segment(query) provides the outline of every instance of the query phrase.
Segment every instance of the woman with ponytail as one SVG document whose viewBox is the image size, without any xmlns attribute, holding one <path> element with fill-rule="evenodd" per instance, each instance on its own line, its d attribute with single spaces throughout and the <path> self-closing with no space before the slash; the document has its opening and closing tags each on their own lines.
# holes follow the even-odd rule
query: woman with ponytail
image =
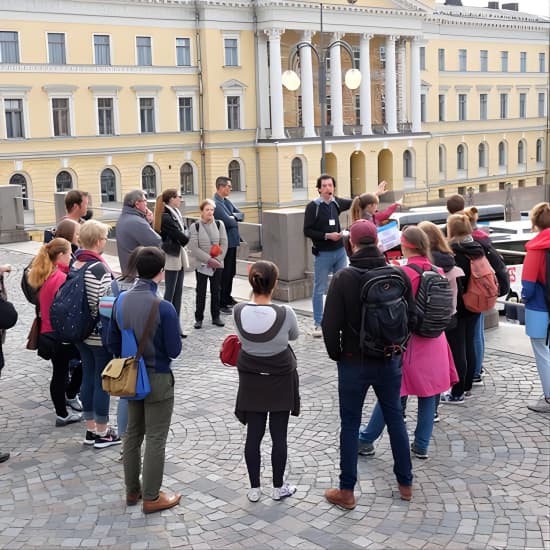
<svg viewBox="0 0 550 550">
<path fill-rule="evenodd" d="M 270 261 L 259 261 L 251 266 L 248 278 L 253 291 L 250 302 L 235 305 L 233 313 L 237 331 L 241 344 L 237 365 L 239 373 L 239 383 L 235 413 L 240 422 L 247 426 L 245 457 L 251 487 L 246 495 L 251 502 L 257 502 L 261 496 L 260 470 L 261 462 L 260 446 L 264 435 L 268 418 L 273 447 L 271 455 L 273 478 L 272 498 L 277 501 L 296 493 L 296 487 L 283 481 L 287 458 L 287 430 L 290 413 L 296 417 L 299 413 L 299 383 L 295 356 L 289 345 L 289 340 L 296 340 L 299 334 L 296 315 L 289 305 L 279 306 L 272 304 L 272 297 L 279 275 L 277 266 Z"/>
<path fill-rule="evenodd" d="M 69 362 L 73 359 L 78 359 L 79 355 L 76 346 L 57 341 L 51 324 L 49 312 L 55 296 L 61 285 L 65 282 L 71 260 L 71 243 L 63 238 L 56 238 L 42 246 L 32 263 L 28 279 L 31 286 L 39 289 L 39 306 L 41 321 L 41 331 L 39 339 L 38 353 L 45 359 L 51 359 L 53 367 L 53 372 L 50 384 L 50 393 L 56 414 L 56 426 L 60 427 L 81 420 L 82 405 L 78 397 L 82 380 L 82 368 L 80 363 L 74 369 L 68 384 L 69 374 Z M 71 410 L 67 410 L 67 404 Z"/>
</svg>

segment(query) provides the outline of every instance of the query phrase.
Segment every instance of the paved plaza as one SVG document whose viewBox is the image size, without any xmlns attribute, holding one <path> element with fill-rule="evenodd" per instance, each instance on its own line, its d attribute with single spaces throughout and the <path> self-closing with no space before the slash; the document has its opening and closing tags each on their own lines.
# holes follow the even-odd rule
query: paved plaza
<svg viewBox="0 0 550 550">
<path fill-rule="evenodd" d="M 183 494 L 180 507 L 144 517 L 139 507 L 126 508 L 119 446 L 97 451 L 83 445 L 84 423 L 55 428 L 49 388 L 51 365 L 24 348 L 33 313 L 18 287 L 22 270 L 30 256 L 3 248 L 0 252 L 0 263 L 12 263 L 15 272 L 6 278 L 8 290 L 21 316 L 16 327 L 8 332 L 5 346 L 6 364 L 0 383 L 0 451 L 11 451 L 11 459 L 0 465 L 0 549 L 62 548 L 171 548 L 216 549 L 226 548 L 381 549 L 537 549 L 550 548 L 549 519 L 550 417 L 526 410 L 526 402 L 540 397 L 540 386 L 533 358 L 522 352 L 526 340 L 522 326 L 506 331 L 504 350 L 488 344 L 485 363 L 485 386 L 474 387 L 474 395 L 464 406 L 441 406 L 428 461 L 413 459 L 415 479 L 413 501 L 400 501 L 387 436 L 383 435 L 374 457 L 359 457 L 358 507 L 346 513 L 326 503 L 323 490 L 338 483 L 339 431 L 336 366 L 326 355 L 322 342 L 310 337 L 311 317 L 298 315 L 302 334 L 294 347 L 298 357 L 303 413 L 290 421 L 287 478 L 299 487 L 296 495 L 281 502 L 271 501 L 270 445 L 264 445 L 262 478 L 263 494 L 259 503 L 250 503 L 246 497 L 248 482 L 243 456 L 244 430 L 233 414 L 237 385 L 237 370 L 221 366 L 217 356 L 222 338 L 233 331 L 233 321 L 226 316 L 226 328 L 215 327 L 206 319 L 203 330 L 192 329 L 193 291 L 187 287 L 184 292 L 184 320 L 189 332 L 181 357 L 172 364 L 176 381 L 176 404 L 168 442 L 164 487 Z M 409 434 L 415 425 L 415 400 L 411 398 L 408 419 Z M 373 397 L 367 396 L 365 420 L 372 407 Z M 116 401 L 112 400 L 113 423 Z"/>
</svg>

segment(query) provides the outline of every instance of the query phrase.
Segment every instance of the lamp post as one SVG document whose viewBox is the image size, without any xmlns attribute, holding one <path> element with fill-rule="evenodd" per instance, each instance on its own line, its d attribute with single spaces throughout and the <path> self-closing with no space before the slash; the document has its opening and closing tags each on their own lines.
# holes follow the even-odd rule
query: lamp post
<svg viewBox="0 0 550 550">
<path fill-rule="evenodd" d="M 327 112 L 326 89 L 326 61 L 331 49 L 336 46 L 342 46 L 349 55 L 352 62 L 352 68 L 347 71 L 345 75 L 345 83 L 348 88 L 352 90 L 357 89 L 361 82 L 361 72 L 353 67 L 354 60 L 352 47 L 346 42 L 342 40 L 336 40 L 332 42 L 325 47 L 323 37 L 323 4 L 320 4 L 320 41 L 317 47 L 306 41 L 301 41 L 294 45 L 289 54 L 289 69 L 284 72 L 281 78 L 283 86 L 290 91 L 295 91 L 299 88 L 301 83 L 300 78 L 292 68 L 294 66 L 295 58 L 302 48 L 310 48 L 314 53 L 318 62 L 318 79 L 320 110 L 320 129 L 321 151 L 321 160 L 320 165 L 321 173 L 325 173 L 326 169 L 326 127 L 327 123 L 326 118 Z"/>
</svg>

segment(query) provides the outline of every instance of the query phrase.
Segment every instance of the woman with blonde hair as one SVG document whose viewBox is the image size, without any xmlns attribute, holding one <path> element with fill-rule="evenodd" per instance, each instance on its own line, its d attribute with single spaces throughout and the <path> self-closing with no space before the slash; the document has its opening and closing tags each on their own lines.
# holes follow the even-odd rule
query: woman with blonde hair
<svg viewBox="0 0 550 550">
<path fill-rule="evenodd" d="M 189 241 L 189 233 L 179 210 L 182 198 L 181 194 L 176 188 L 169 188 L 157 197 L 156 201 L 153 226 L 154 230 L 161 235 L 162 241 L 161 247 L 166 254 L 165 277 L 165 288 L 164 299 L 172 303 L 179 317 L 180 315 L 184 276 L 184 270 L 188 263 L 185 247 Z M 184 332 L 180 330 L 181 337 L 186 338 Z"/>
<path fill-rule="evenodd" d="M 538 402 L 528 405 L 529 409 L 537 412 L 550 413 L 550 350 L 549 346 L 550 326 L 549 304 L 546 298 L 550 292 L 547 286 L 549 282 L 547 276 L 549 268 L 546 264 L 550 247 L 550 203 L 544 202 L 534 206 L 530 216 L 533 230 L 539 233 L 524 245 L 527 253 L 524 261 L 522 275 L 522 299 L 525 304 L 525 323 L 526 333 L 530 338 L 543 391 L 543 396 Z"/>
<path fill-rule="evenodd" d="M 71 247 L 70 242 L 63 238 L 57 237 L 42 246 L 32 263 L 28 278 L 29 284 L 39 290 L 39 312 L 41 324 L 38 348 L 38 354 L 46 360 L 51 360 L 53 368 L 52 377 L 50 383 L 50 396 L 56 412 L 55 426 L 59 427 L 81 420 L 82 405 L 78 397 L 82 380 L 82 368 L 80 364 L 73 369 L 72 375 L 69 380 L 69 364 L 71 360 L 80 358 L 78 352 L 74 345 L 58 341 L 54 333 L 50 319 L 50 309 L 57 291 L 66 280 L 71 258 Z M 67 405 L 73 410 L 68 411 Z"/>
</svg>

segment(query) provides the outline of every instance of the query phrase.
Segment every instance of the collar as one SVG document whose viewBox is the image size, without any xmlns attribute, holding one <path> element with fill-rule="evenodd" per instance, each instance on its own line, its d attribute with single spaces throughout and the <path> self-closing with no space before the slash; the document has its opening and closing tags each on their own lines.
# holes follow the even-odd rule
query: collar
<svg viewBox="0 0 550 550">
<path fill-rule="evenodd" d="M 133 290 L 149 290 L 156 295 L 158 291 L 158 284 L 153 281 L 154 280 L 143 278 L 138 278 L 134 286 Z"/>
</svg>

